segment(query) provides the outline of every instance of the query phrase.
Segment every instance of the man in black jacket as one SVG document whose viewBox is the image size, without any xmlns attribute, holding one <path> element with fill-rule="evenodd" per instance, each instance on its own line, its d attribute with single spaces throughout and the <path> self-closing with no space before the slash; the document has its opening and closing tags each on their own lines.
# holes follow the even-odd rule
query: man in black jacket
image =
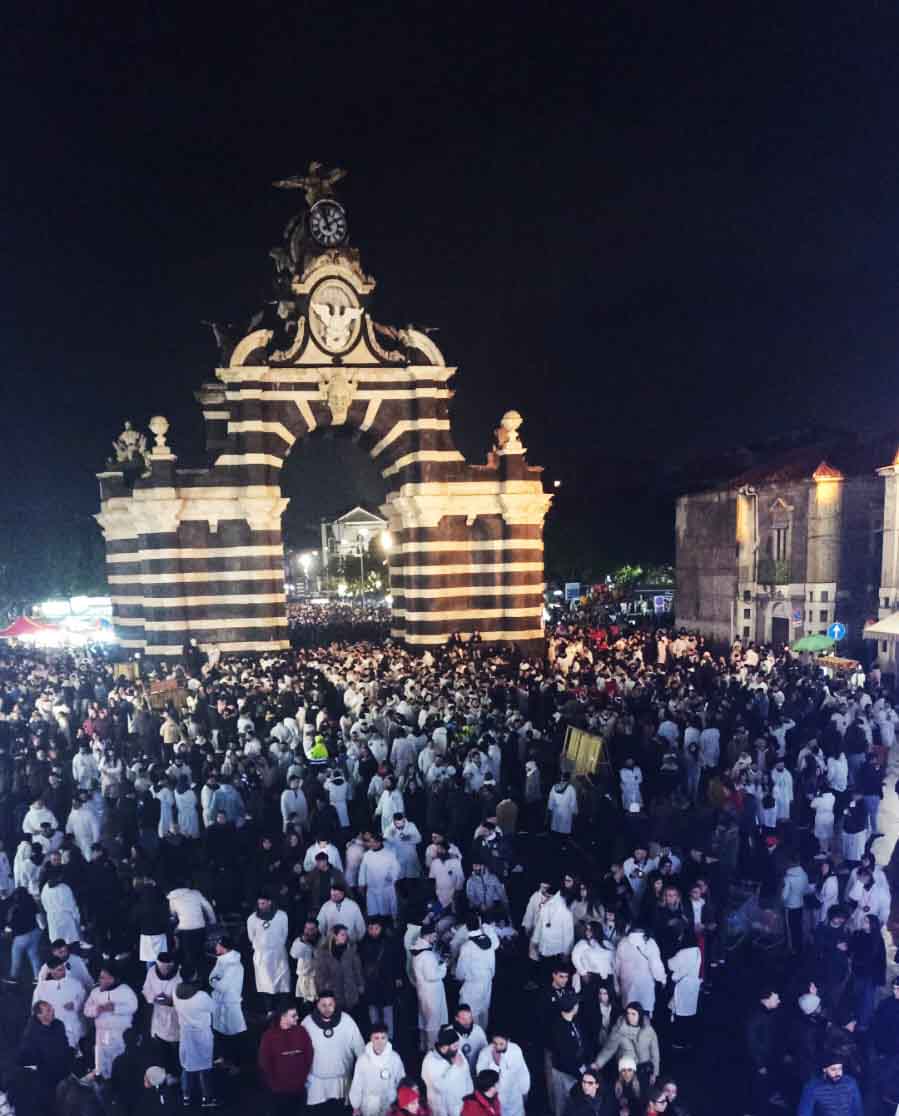
<svg viewBox="0 0 899 1116">
<path fill-rule="evenodd" d="M 25 1029 L 17 1060 L 24 1073 L 16 1090 L 15 1103 L 21 1113 L 44 1113 L 54 1111 L 54 1092 L 57 1085 L 72 1071 L 74 1055 L 68 1041 L 63 1023 L 55 1017 L 53 1006 L 39 999 L 32 1007 L 32 1016 Z"/>
<path fill-rule="evenodd" d="M 557 1002 L 558 1014 L 551 1029 L 552 1089 L 550 1100 L 554 1116 L 562 1116 L 568 1098 L 578 1079 L 586 1069 L 589 1061 L 586 1035 L 576 1021 L 579 1005 L 576 994 L 569 991 Z"/>
<path fill-rule="evenodd" d="M 600 1074 L 590 1069 L 581 1074 L 580 1080 L 571 1091 L 566 1103 L 563 1116 L 599 1116 L 603 1106 Z"/>
<path fill-rule="evenodd" d="M 777 1092 L 777 1076 L 783 1049 L 780 1039 L 781 1016 L 779 1010 L 781 1001 L 778 993 L 772 986 L 764 986 L 759 993 L 758 1003 L 746 1022 L 746 1044 L 751 1066 L 750 1095 L 750 1106 L 747 1110 L 757 1116 L 764 1116 L 770 1103 L 782 1103 L 782 1099 Z"/>
</svg>

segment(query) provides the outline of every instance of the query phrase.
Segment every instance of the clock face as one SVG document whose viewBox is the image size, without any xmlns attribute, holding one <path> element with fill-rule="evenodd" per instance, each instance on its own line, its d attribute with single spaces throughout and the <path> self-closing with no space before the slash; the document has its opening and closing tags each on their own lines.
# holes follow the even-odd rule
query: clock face
<svg viewBox="0 0 899 1116">
<path fill-rule="evenodd" d="M 342 206 L 332 199 L 321 199 L 311 209 L 309 215 L 309 229 L 314 240 L 319 244 L 325 247 L 332 247 L 340 244 L 345 240 L 347 233 L 347 223 L 346 214 Z"/>
</svg>

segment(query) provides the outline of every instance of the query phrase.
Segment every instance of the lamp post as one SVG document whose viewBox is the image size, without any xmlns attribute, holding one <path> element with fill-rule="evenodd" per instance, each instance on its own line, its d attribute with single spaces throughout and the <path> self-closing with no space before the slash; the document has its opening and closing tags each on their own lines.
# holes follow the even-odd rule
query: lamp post
<svg viewBox="0 0 899 1116">
<path fill-rule="evenodd" d="M 313 559 L 313 555 L 309 552 L 301 554 L 299 561 L 304 574 L 305 590 L 307 598 L 309 594 L 309 574 Z"/>
</svg>

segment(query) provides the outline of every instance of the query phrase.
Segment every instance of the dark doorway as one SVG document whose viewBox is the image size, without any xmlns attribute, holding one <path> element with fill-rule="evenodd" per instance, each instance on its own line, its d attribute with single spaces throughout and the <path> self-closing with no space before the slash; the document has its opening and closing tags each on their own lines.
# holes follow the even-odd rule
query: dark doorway
<svg viewBox="0 0 899 1116">
<path fill-rule="evenodd" d="M 789 622 L 788 618 L 772 617 L 772 643 L 783 645 L 788 643 L 790 637 L 789 626 Z"/>
</svg>

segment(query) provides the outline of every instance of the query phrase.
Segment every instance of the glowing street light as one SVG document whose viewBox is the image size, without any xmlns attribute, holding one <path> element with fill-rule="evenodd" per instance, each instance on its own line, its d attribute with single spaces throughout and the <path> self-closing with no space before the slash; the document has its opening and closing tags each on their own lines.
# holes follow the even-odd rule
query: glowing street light
<svg viewBox="0 0 899 1116">
<path fill-rule="evenodd" d="M 392 550 L 393 544 L 393 540 L 391 532 L 387 529 L 382 531 L 380 539 L 382 548 L 386 554 Z"/>
</svg>

